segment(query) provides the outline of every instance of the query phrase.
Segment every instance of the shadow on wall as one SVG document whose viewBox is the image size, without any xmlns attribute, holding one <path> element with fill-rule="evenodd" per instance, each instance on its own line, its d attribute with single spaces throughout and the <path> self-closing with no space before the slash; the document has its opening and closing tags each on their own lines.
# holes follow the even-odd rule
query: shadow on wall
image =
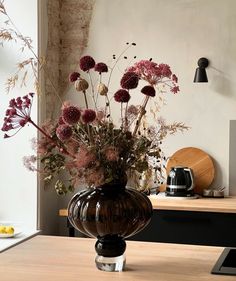
<svg viewBox="0 0 236 281">
<path fill-rule="evenodd" d="M 222 74 L 215 75 L 211 78 L 212 80 L 211 84 L 210 86 L 212 90 L 220 94 L 225 96 L 232 97 L 234 94 L 235 93 L 233 88 L 231 84 L 232 82 L 227 78 Z"/>
<path fill-rule="evenodd" d="M 210 184 L 210 188 L 214 188 L 216 189 L 220 188 L 223 181 L 223 175 L 222 171 L 221 166 L 218 161 L 216 161 L 211 155 L 211 159 L 212 158 L 216 173 L 215 174 L 214 180 L 213 181 L 211 185 Z M 226 190 L 226 194 L 228 191 L 228 187 Z"/>
</svg>

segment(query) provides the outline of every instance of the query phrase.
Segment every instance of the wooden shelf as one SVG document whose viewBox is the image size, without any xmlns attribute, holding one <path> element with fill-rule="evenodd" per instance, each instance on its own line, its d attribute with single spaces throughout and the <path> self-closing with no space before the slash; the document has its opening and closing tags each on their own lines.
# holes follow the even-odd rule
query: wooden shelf
<svg viewBox="0 0 236 281">
<path fill-rule="evenodd" d="M 159 210 L 169 210 L 190 211 L 210 212 L 231 213 L 236 213 L 236 197 L 214 198 L 203 198 L 187 200 L 173 199 L 162 199 L 150 197 L 150 199 L 152 203 L 154 209 Z"/>
</svg>

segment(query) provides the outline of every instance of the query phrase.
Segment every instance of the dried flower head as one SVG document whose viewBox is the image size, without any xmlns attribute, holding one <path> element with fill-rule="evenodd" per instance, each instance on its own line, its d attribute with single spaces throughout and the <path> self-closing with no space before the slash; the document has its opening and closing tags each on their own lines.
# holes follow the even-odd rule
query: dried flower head
<svg viewBox="0 0 236 281">
<path fill-rule="evenodd" d="M 61 125 L 57 127 L 56 132 L 58 138 L 62 141 L 64 141 L 70 139 L 73 133 L 72 129 L 69 125 L 65 124 L 63 125 Z"/>
<path fill-rule="evenodd" d="M 137 87 L 138 85 L 139 79 L 138 75 L 135 72 L 129 71 L 125 73 L 124 73 L 123 77 L 121 79 L 120 84 L 123 89 L 133 89 Z"/>
<path fill-rule="evenodd" d="M 87 147 L 83 146 L 81 146 L 78 153 L 76 155 L 75 164 L 78 169 L 85 168 L 86 168 L 93 163 L 96 159 L 96 155 L 92 152 L 87 149 Z"/>
<path fill-rule="evenodd" d="M 81 113 L 78 107 L 74 106 L 67 106 L 63 108 L 62 113 L 62 117 L 64 122 L 71 125 L 74 124 L 75 124 L 79 121 L 81 114 Z"/>
<path fill-rule="evenodd" d="M 87 90 L 89 87 L 89 86 L 88 82 L 84 79 L 78 79 L 80 80 L 76 80 L 74 86 L 75 84 L 75 89 L 78 91 L 83 91 L 83 92 Z"/>
<path fill-rule="evenodd" d="M 130 95 L 128 91 L 123 89 L 121 89 L 117 91 L 114 95 L 115 102 L 116 101 L 122 103 L 127 103 L 130 99 Z"/>
<path fill-rule="evenodd" d="M 106 64 L 101 62 L 99 63 L 97 63 L 94 68 L 94 70 L 100 73 L 107 72 L 108 72 L 108 68 Z"/>
<path fill-rule="evenodd" d="M 15 99 L 11 99 L 9 103 L 9 107 L 6 111 L 3 125 L 1 129 L 1 130 L 6 132 L 10 130 L 19 128 L 19 129 L 16 133 L 29 122 L 31 121 L 30 116 L 31 111 L 32 101 L 34 95 L 33 93 L 29 93 L 29 94 L 23 97 L 23 98 L 19 97 Z M 5 133 L 4 138 L 6 138 L 10 137 L 7 133 L 6 135 Z"/>
<path fill-rule="evenodd" d="M 80 66 L 81 70 L 85 71 L 84 72 L 88 71 L 93 68 L 94 68 L 95 64 L 95 60 L 90 56 L 83 56 L 80 60 Z"/>
<path fill-rule="evenodd" d="M 119 159 L 119 154 L 116 147 L 112 146 L 109 146 L 105 148 L 104 151 L 105 158 L 109 161 L 114 162 L 114 161 L 118 161 Z"/>
<path fill-rule="evenodd" d="M 80 75 L 80 73 L 76 72 L 74 72 L 70 74 L 69 79 L 70 82 L 74 82 L 79 79 Z"/>
<path fill-rule="evenodd" d="M 99 83 L 97 90 L 99 94 L 103 96 L 107 95 L 108 91 L 108 89 L 106 85 L 102 83 Z"/>
<path fill-rule="evenodd" d="M 90 109 L 85 109 L 82 113 L 81 117 L 82 119 L 85 124 L 92 123 L 96 118 L 96 112 L 94 110 Z"/>
<path fill-rule="evenodd" d="M 145 86 L 141 89 L 141 91 L 142 93 L 148 96 L 153 97 L 154 97 L 156 92 L 155 91 L 154 87 L 149 85 Z"/>
</svg>

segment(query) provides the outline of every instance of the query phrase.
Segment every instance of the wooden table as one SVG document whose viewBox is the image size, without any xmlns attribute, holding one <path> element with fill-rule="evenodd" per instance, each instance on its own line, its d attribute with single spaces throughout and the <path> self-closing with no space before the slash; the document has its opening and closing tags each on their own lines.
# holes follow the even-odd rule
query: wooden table
<svg viewBox="0 0 236 281">
<path fill-rule="evenodd" d="M 223 249 L 218 247 L 169 244 L 127 241 L 126 257 L 127 261 L 126 271 L 118 273 L 105 272 L 97 270 L 94 262 L 95 254 L 94 246 L 95 240 L 86 238 L 74 238 L 46 236 L 38 236 L 1 254 L 0 271 L 1 280 L 6 281 L 73 281 L 77 280 L 86 281 L 106 281 L 114 280 L 137 281 L 197 281 L 201 280 L 214 281 L 235 281 L 235 276 L 212 275 L 210 272 Z"/>
</svg>

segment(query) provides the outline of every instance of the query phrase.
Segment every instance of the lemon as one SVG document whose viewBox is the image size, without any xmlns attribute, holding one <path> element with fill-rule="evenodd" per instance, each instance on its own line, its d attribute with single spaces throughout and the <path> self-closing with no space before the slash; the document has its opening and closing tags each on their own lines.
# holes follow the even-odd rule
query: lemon
<svg viewBox="0 0 236 281">
<path fill-rule="evenodd" d="M 0 234 L 6 234 L 5 226 L 1 225 L 0 226 Z"/>
<path fill-rule="evenodd" d="M 14 227 L 10 226 L 8 226 L 0 225 L 0 234 L 14 234 Z"/>
<path fill-rule="evenodd" d="M 14 227 L 10 226 L 6 226 L 5 229 L 6 234 L 14 234 Z"/>
</svg>

